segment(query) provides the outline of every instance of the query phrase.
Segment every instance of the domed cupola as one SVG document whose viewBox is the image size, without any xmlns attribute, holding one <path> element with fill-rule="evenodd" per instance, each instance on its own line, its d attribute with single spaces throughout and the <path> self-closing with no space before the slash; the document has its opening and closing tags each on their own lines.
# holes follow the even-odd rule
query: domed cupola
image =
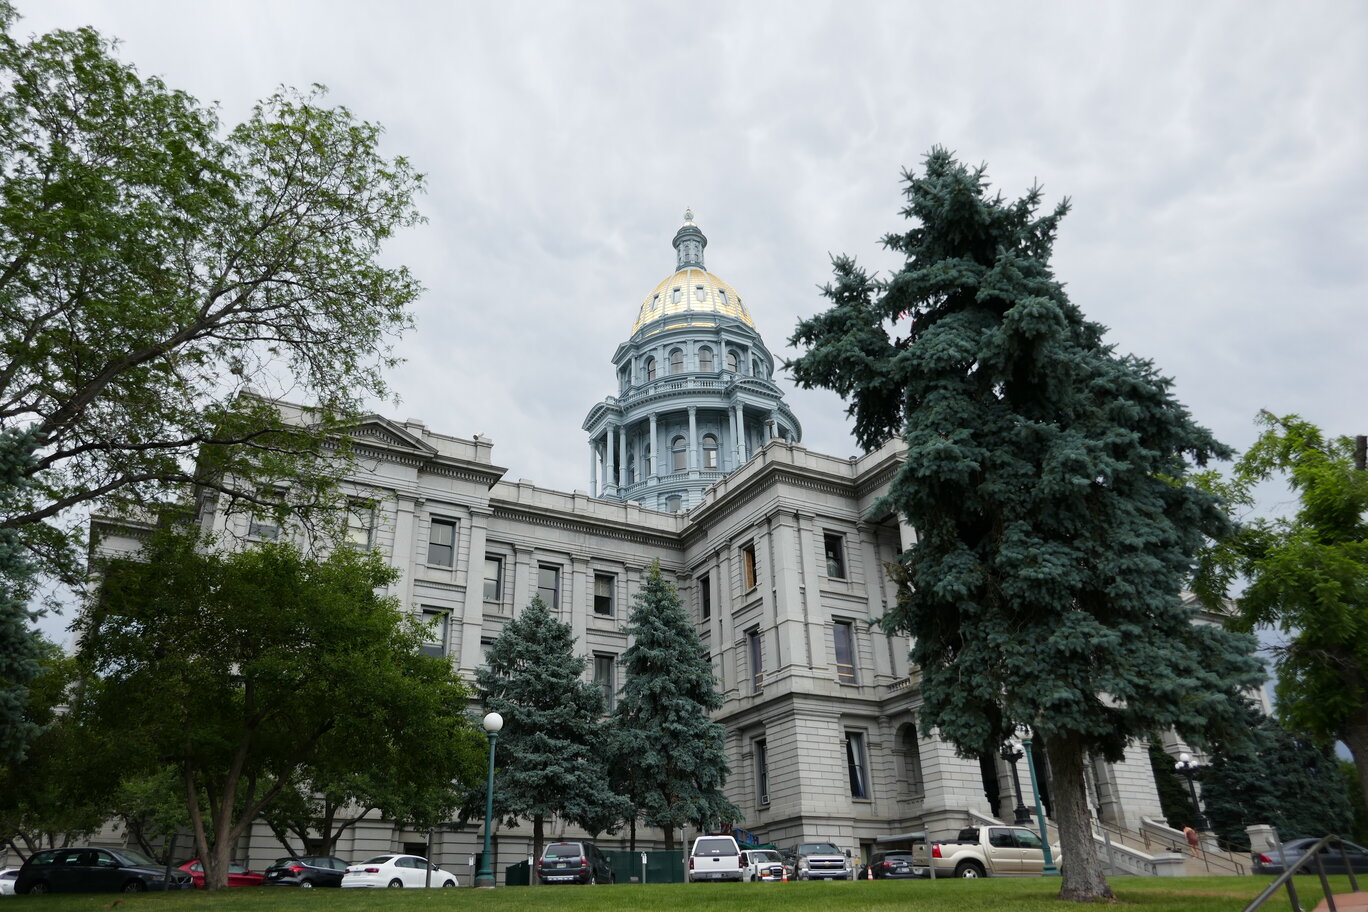
<svg viewBox="0 0 1368 912">
<path fill-rule="evenodd" d="M 593 406 L 583 425 L 590 435 L 592 494 L 621 501 L 635 500 L 652 509 L 679 511 L 696 505 L 709 485 L 742 465 L 772 437 L 800 441 L 801 428 L 772 379 L 776 366 L 737 290 L 705 268 L 704 253 L 708 240 L 686 209 L 684 223 L 675 234 L 676 269 L 644 297 L 630 337 L 612 357 L 618 370 L 619 394 Z"/>
</svg>

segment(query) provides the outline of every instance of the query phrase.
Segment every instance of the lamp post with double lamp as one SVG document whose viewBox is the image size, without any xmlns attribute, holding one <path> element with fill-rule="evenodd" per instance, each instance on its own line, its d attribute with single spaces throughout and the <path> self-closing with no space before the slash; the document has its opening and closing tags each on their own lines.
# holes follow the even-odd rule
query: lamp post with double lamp
<svg viewBox="0 0 1368 912">
<path fill-rule="evenodd" d="M 1208 829 L 1208 822 L 1202 813 L 1195 787 L 1195 779 L 1203 765 L 1188 753 L 1182 751 L 1175 765 L 1175 770 L 1182 776 L 1187 779 L 1196 817 L 1196 828 L 1203 831 Z"/>
<path fill-rule="evenodd" d="M 1042 876 L 1056 876 L 1060 873 L 1054 863 L 1048 835 L 1048 830 L 1038 785 L 1032 747 L 1032 739 L 1024 732 L 1021 740 L 1022 748 L 1028 762 L 1028 769 L 1042 845 L 1043 859 Z"/>
<path fill-rule="evenodd" d="M 484 716 L 482 724 L 489 738 L 489 756 L 487 786 L 484 842 L 480 868 L 475 877 L 474 885 L 479 888 L 495 888 L 496 879 L 491 866 L 491 836 L 493 821 L 493 806 L 495 743 L 504 721 L 498 712 L 491 712 Z"/>
<path fill-rule="evenodd" d="M 1020 739 L 1013 738 L 1003 744 L 1000 751 L 1000 756 L 1009 763 L 1015 792 L 1016 804 L 1014 811 L 1016 825 L 1022 826 L 1030 823 L 1030 812 L 1024 805 L 1021 786 L 1017 764 L 1024 755 Z"/>
</svg>

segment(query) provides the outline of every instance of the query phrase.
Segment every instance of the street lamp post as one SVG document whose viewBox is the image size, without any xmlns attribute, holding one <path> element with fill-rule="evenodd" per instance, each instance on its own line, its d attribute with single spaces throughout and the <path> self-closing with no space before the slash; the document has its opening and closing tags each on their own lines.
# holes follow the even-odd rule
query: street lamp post
<svg viewBox="0 0 1368 912">
<path fill-rule="evenodd" d="M 1196 829 L 1204 831 L 1208 829 L 1208 822 L 1202 812 L 1195 786 L 1195 778 L 1202 767 L 1201 763 L 1186 752 L 1181 752 L 1175 766 L 1176 771 L 1187 780 L 1196 816 Z"/>
<path fill-rule="evenodd" d="M 1024 804 L 1017 763 L 1024 755 L 1020 741 L 1014 738 L 1003 744 L 1000 751 L 1000 756 L 1009 763 L 1015 792 L 1016 804 L 1014 810 L 1015 824 L 1020 826 L 1028 824 L 1030 820 L 1030 813 Z"/>
<path fill-rule="evenodd" d="M 1043 859 L 1042 876 L 1056 876 L 1060 873 L 1054 863 L 1048 835 L 1048 829 L 1038 786 L 1031 738 L 1022 737 L 1021 742 L 1028 765 L 1028 770 L 1036 811 L 1042 845 Z"/>
<path fill-rule="evenodd" d="M 484 716 L 482 724 L 489 738 L 489 755 L 487 787 L 484 844 L 480 868 L 475 877 L 474 886 L 481 888 L 495 888 L 496 879 L 491 866 L 491 836 L 493 821 L 493 806 L 495 743 L 503 724 L 503 717 L 498 712 L 491 712 Z"/>
</svg>

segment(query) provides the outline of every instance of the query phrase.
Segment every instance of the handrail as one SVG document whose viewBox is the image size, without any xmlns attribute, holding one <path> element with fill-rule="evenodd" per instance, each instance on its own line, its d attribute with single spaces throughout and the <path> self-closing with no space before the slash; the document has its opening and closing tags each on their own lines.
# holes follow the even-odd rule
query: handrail
<svg viewBox="0 0 1368 912">
<path fill-rule="evenodd" d="M 1301 859 L 1294 865 L 1287 867 L 1284 854 L 1284 871 L 1257 897 L 1241 912 L 1254 912 L 1276 893 L 1280 886 L 1286 885 L 1293 912 L 1304 912 L 1299 900 L 1292 877 L 1311 860 L 1315 860 L 1318 877 L 1320 881 L 1329 912 L 1338 912 L 1319 851 L 1333 841 L 1339 844 L 1340 849 L 1353 892 L 1359 891 L 1358 882 L 1341 837 L 1332 834 L 1323 837 L 1307 850 Z"/>
</svg>

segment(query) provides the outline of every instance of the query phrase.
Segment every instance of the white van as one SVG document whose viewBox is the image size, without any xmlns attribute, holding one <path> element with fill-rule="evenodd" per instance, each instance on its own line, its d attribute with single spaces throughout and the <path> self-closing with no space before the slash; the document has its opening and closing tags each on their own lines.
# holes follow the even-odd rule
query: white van
<svg viewBox="0 0 1368 912">
<path fill-rule="evenodd" d="M 740 858 L 741 854 L 736 840 L 731 835 L 708 835 L 698 837 L 694 842 L 691 850 L 686 878 L 689 882 L 713 880 L 726 881 L 740 881 L 744 878 Z"/>
</svg>

